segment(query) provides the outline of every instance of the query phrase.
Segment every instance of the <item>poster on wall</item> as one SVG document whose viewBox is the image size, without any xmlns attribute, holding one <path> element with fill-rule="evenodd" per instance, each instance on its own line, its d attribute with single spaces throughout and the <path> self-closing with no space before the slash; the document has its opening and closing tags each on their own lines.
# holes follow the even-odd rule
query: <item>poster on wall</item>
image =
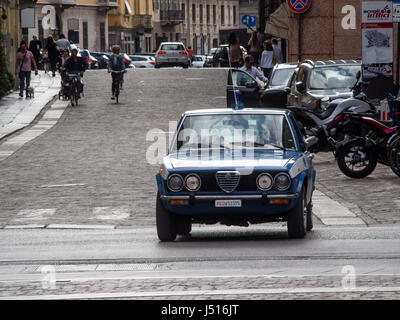
<svg viewBox="0 0 400 320">
<path fill-rule="evenodd" d="M 392 2 L 386 1 L 369 1 L 362 3 L 362 49 L 363 71 L 363 80 L 369 83 L 366 93 L 370 99 L 382 99 L 386 98 L 388 93 L 392 90 L 393 84 L 393 11 Z"/>
</svg>

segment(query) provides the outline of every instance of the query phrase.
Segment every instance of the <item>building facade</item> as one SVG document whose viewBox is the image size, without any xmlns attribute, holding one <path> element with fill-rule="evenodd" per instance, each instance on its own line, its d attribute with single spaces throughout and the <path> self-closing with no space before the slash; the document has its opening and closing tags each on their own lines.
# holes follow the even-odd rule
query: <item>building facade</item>
<svg viewBox="0 0 400 320">
<path fill-rule="evenodd" d="M 151 51 L 151 41 L 153 25 L 152 21 L 153 9 L 153 4 L 152 0 L 118 0 L 119 4 L 118 8 L 110 11 L 108 16 L 109 28 L 108 35 L 109 33 L 110 46 L 115 44 L 121 46 L 123 52 L 130 54 L 137 52 L 147 52 Z"/>
<path fill-rule="evenodd" d="M 108 35 L 108 21 L 107 14 L 109 10 L 118 7 L 118 0 L 39 0 L 35 6 L 35 26 L 31 28 L 22 29 L 24 40 L 31 40 L 33 35 L 37 35 L 44 45 L 48 36 L 52 36 L 57 39 L 61 33 L 64 35 L 81 49 L 88 49 L 91 51 L 107 51 L 109 46 Z M 53 20 L 53 10 L 53 6 L 55 15 Z"/>
<path fill-rule="evenodd" d="M 16 54 L 19 43 L 21 39 L 20 24 L 19 13 L 20 4 L 19 0 L 5 1 L 1 0 L 0 5 L 0 32 L 2 32 L 4 37 L 3 43 L 4 49 L 5 47 L 6 62 L 8 70 L 13 73 L 14 69 Z"/>
<path fill-rule="evenodd" d="M 191 46 L 195 53 L 200 55 L 207 54 L 212 47 L 217 47 L 224 39 L 220 35 L 239 28 L 239 0 L 153 0 L 154 11 L 153 22 L 154 22 L 153 39 L 154 49 L 157 49 L 160 43 L 164 41 L 182 41 L 187 47 Z"/>
</svg>

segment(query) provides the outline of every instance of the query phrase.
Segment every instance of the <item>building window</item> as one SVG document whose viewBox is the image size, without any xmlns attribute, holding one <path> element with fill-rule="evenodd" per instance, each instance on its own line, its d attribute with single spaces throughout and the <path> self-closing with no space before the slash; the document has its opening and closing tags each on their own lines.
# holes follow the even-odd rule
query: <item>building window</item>
<svg viewBox="0 0 400 320">
<path fill-rule="evenodd" d="M 231 13 L 230 6 L 227 6 L 228 16 L 228 25 L 232 24 L 231 23 Z"/>
<path fill-rule="evenodd" d="M 86 50 L 87 49 L 89 48 L 88 39 L 88 22 L 83 22 L 82 26 L 83 28 L 83 46 Z"/>
<path fill-rule="evenodd" d="M 105 23 L 103 22 L 101 23 L 100 24 L 100 49 L 103 53 L 104 52 L 106 47 L 105 30 Z"/>
<path fill-rule="evenodd" d="M 181 9 L 183 14 L 183 18 L 185 21 L 186 15 L 185 8 L 185 4 L 183 3 L 182 2 L 182 6 Z"/>
<path fill-rule="evenodd" d="M 216 5 L 213 5 L 213 23 L 215 26 L 216 22 L 216 15 L 217 17 Z"/>
<path fill-rule="evenodd" d="M 73 43 L 77 44 L 80 42 L 79 39 L 79 19 L 68 19 L 67 23 L 68 27 L 68 39 L 72 41 Z"/>
<path fill-rule="evenodd" d="M 194 4 L 192 4 L 192 22 L 195 23 L 196 21 L 196 5 Z"/>
<path fill-rule="evenodd" d="M 221 7 L 221 24 L 224 25 L 225 23 L 225 7 L 223 4 Z"/>
<path fill-rule="evenodd" d="M 236 6 L 233 6 L 233 23 L 235 26 L 237 22 L 236 21 Z"/>
<path fill-rule="evenodd" d="M 203 5 L 199 5 L 199 10 L 200 20 L 200 24 L 203 24 Z"/>
<path fill-rule="evenodd" d="M 207 24 L 210 24 L 210 5 L 207 5 L 206 8 L 206 20 Z"/>
</svg>

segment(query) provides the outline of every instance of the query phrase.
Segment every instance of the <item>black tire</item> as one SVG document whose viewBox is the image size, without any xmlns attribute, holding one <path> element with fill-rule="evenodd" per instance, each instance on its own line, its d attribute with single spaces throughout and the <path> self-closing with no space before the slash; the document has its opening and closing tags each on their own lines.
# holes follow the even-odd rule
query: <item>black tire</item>
<svg viewBox="0 0 400 320">
<path fill-rule="evenodd" d="M 400 136 L 397 138 L 391 143 L 388 157 L 392 171 L 398 176 L 400 177 Z"/>
<path fill-rule="evenodd" d="M 306 211 L 307 209 L 307 226 L 306 230 L 309 231 L 311 231 L 313 228 L 313 222 L 312 211 L 313 205 L 311 200 L 310 202 L 307 206 Z"/>
<path fill-rule="evenodd" d="M 160 69 L 160 65 L 157 65 L 156 63 L 155 68 L 156 69 Z"/>
<path fill-rule="evenodd" d="M 160 241 L 165 242 L 170 241 L 174 241 L 177 235 L 177 230 L 174 216 L 170 211 L 166 210 L 161 201 L 159 193 L 157 193 L 156 212 L 156 218 L 157 234 Z"/>
<path fill-rule="evenodd" d="M 183 67 L 184 69 L 188 69 L 189 67 L 189 65 L 183 65 Z"/>
<path fill-rule="evenodd" d="M 336 154 L 337 161 L 339 168 L 346 176 L 356 179 L 361 179 L 366 177 L 372 173 L 375 169 L 377 164 L 377 158 L 376 154 L 373 149 L 367 148 L 363 141 L 354 141 L 346 143 L 343 147 L 340 148 Z M 360 170 L 356 170 L 358 164 L 364 168 Z"/>
<path fill-rule="evenodd" d="M 290 238 L 295 238 L 300 239 L 305 237 L 307 230 L 307 218 L 306 195 L 306 191 L 304 187 L 300 194 L 300 196 L 295 207 L 289 212 L 287 222 L 288 234 Z"/>
<path fill-rule="evenodd" d="M 186 235 L 190 233 L 192 229 L 192 227 L 191 218 L 189 217 L 181 216 L 183 217 L 177 216 L 175 217 L 176 221 L 176 226 L 177 234 L 180 235 Z"/>
</svg>

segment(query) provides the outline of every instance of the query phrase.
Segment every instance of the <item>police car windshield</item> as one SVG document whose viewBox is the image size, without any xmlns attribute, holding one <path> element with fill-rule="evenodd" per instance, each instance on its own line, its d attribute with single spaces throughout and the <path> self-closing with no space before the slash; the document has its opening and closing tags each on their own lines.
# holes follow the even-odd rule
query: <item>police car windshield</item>
<svg viewBox="0 0 400 320">
<path fill-rule="evenodd" d="M 258 114 L 222 114 L 218 115 L 205 115 L 187 116 L 184 121 L 178 133 L 177 138 L 173 147 L 172 151 L 183 151 L 193 149 L 213 149 L 217 148 L 222 149 L 252 148 L 275 149 L 296 149 L 295 141 L 287 119 L 284 115 Z"/>
<path fill-rule="evenodd" d="M 310 81 L 310 90 L 321 90 L 344 89 L 348 89 L 353 88 L 357 80 L 357 72 L 361 70 L 361 66 L 357 65 L 343 65 L 339 66 L 335 66 L 323 67 L 316 68 L 311 72 Z"/>
</svg>

